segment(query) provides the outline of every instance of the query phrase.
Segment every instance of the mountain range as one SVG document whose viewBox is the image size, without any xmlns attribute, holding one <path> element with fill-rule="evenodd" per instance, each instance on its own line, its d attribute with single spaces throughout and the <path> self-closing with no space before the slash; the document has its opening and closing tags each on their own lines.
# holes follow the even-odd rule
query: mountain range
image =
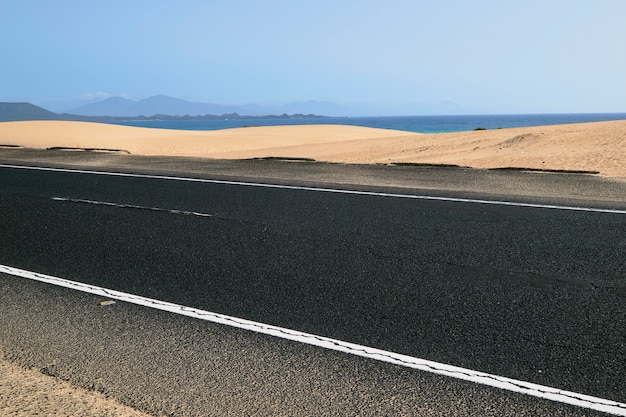
<svg viewBox="0 0 626 417">
<path fill-rule="evenodd" d="M 181 116 L 219 115 L 236 113 L 240 115 L 259 116 L 291 114 L 321 114 L 331 116 L 344 116 L 347 109 L 334 103 L 315 101 L 302 102 L 279 106 L 260 106 L 255 104 L 237 105 L 225 105 L 190 101 L 163 95 L 157 95 L 136 101 L 121 97 L 111 97 L 98 102 L 87 104 L 65 111 L 69 114 L 85 116 L 98 116 L 131 117 L 160 115 Z"/>
<path fill-rule="evenodd" d="M 285 113 L 273 115 L 268 114 L 258 115 L 245 114 L 241 115 L 236 112 L 228 113 L 220 113 L 226 110 L 232 110 L 240 108 L 216 107 L 208 107 L 213 105 L 205 105 L 161 96 L 152 100 L 148 99 L 136 102 L 117 97 L 77 108 L 71 113 L 56 113 L 27 102 L 0 102 L 0 122 L 13 121 L 42 120 L 64 120 L 102 122 L 113 122 L 132 119 L 136 120 L 165 119 L 213 119 L 282 118 L 309 118 L 326 117 L 312 114 L 293 114 L 289 115 Z M 212 110 L 216 114 L 203 113 Z M 144 117 L 144 113 L 150 115 Z"/>
<path fill-rule="evenodd" d="M 224 118 L 268 117 L 273 116 L 287 117 L 291 115 L 298 117 L 309 116 L 343 117 L 407 115 L 462 114 L 464 110 L 454 102 L 441 102 L 435 105 L 425 106 L 414 104 L 403 106 L 382 108 L 363 105 L 347 106 L 325 101 L 312 100 L 276 106 L 261 106 L 256 104 L 234 105 L 227 105 L 190 101 L 163 95 L 157 95 L 137 101 L 122 97 L 112 97 L 71 108 L 67 110 L 54 112 L 28 103 L 0 103 L 0 121 L 21 120 L 66 120 L 109 121 L 132 118 L 145 119 L 172 119 L 195 118 L 215 119 Z"/>
</svg>

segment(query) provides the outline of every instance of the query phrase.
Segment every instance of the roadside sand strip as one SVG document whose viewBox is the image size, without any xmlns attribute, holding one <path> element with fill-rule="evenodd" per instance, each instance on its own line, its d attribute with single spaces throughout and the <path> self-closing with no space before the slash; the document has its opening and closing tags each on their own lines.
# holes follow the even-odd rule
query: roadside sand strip
<svg viewBox="0 0 626 417">
<path fill-rule="evenodd" d="M 7 361 L 0 359 L 0 415 L 5 416 L 25 417 L 38 416 L 71 416 L 94 417 L 99 416 L 140 417 L 149 417 L 149 415 L 123 405 L 99 393 L 76 388 L 64 381 L 45 375 L 34 369 L 24 369 Z"/>
<path fill-rule="evenodd" d="M 508 167 L 550 170 L 598 171 L 601 175 L 626 179 L 626 121 L 620 121 L 434 134 L 421 134 L 392 130 L 340 125 L 313 125 L 257 127 L 207 131 L 189 131 L 143 128 L 83 122 L 35 121 L 0 123 L 0 145 L 36 148 L 68 148 L 124 150 L 132 154 L 234 159 L 264 157 L 306 158 L 329 162 L 371 164 L 406 163 L 451 164 L 480 168 L 504 168 Z"/>
</svg>

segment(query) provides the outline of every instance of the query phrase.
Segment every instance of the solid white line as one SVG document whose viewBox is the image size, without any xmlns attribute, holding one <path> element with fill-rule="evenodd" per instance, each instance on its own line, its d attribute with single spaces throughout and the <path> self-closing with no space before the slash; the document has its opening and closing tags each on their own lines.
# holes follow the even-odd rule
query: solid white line
<svg viewBox="0 0 626 417">
<path fill-rule="evenodd" d="M 454 378 L 511 391 L 620 416 L 626 416 L 626 404 L 591 396 L 472 370 L 435 362 L 338 340 L 225 315 L 113 290 L 7 266 L 0 264 L 0 273 L 21 277 L 123 301 L 130 303 L 251 331 L 358 356 Z"/>
<path fill-rule="evenodd" d="M 146 174 L 141 174 L 85 170 L 41 167 L 0 164 L 0 168 L 9 168 L 70 173 L 126 177 L 166 180 L 244 186 L 308 191 L 371 196 L 424 200 L 494 205 L 546 209 L 551 209 L 575 211 L 603 213 L 626 214 L 626 210 L 570 206 L 553 205 L 504 201 L 460 198 L 404 194 L 339 189 L 273 184 L 250 182 L 221 180 Z"/>
</svg>

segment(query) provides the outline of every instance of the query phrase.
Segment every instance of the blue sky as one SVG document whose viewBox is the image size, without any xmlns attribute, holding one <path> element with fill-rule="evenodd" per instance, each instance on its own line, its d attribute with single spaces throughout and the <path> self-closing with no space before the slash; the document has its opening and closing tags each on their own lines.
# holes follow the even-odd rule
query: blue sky
<svg viewBox="0 0 626 417">
<path fill-rule="evenodd" d="M 460 113 L 626 112 L 626 1 L 622 0 L 456 0 L 359 0 L 322 0 L 302 2 L 291 0 L 136 0 L 91 2 L 79 0 L 0 0 L 0 101 L 28 101 L 59 110 L 80 101 L 118 95 L 136 99 L 162 94 L 198 101 L 228 104 L 275 104 L 311 100 L 329 101 L 349 105 L 366 105 L 383 112 L 394 109 L 429 112 L 444 102 L 457 106 Z"/>
</svg>

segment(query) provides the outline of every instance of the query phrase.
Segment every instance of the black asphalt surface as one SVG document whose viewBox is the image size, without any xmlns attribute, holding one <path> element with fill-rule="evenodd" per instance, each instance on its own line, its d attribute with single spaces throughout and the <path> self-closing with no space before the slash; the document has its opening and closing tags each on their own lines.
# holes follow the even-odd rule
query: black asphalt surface
<svg viewBox="0 0 626 417">
<path fill-rule="evenodd" d="M 626 403 L 626 214 L 585 212 L 444 201 L 434 201 L 219 184 L 0 168 L 0 264 L 16 267 L 445 363 Z M 109 309 L 95 308 L 97 297 L 1 275 L 0 311 L 12 321 L 2 320 L 5 356 L 83 386 L 105 392 L 146 411 L 177 415 L 601 415 L 589 411 L 314 348 L 121 303 Z M 626 184 L 583 175 L 547 174 L 413 167 L 366 167 L 274 161 L 199 162 L 194 160 L 138 159 L 131 170 L 105 154 L 98 169 L 174 174 L 185 176 L 287 183 L 291 171 L 294 184 L 338 188 L 490 199 L 626 209 Z M 82 155 L 47 161 L 47 166 L 80 165 Z M 168 210 L 211 214 L 211 218 L 173 212 Z M 25 163 L 1 153 L 5 163 Z M 93 204 L 85 201 L 115 203 L 126 207 Z"/>
</svg>

